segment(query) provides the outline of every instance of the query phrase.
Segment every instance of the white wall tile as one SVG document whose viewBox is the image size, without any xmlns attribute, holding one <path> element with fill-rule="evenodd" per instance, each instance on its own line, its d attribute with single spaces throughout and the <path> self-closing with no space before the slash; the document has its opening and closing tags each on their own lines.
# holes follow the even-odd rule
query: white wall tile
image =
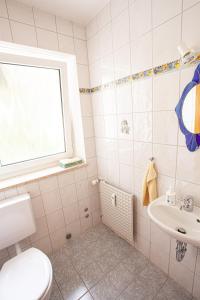
<svg viewBox="0 0 200 300">
<path fill-rule="evenodd" d="M 151 32 L 146 34 L 140 38 L 135 42 L 132 42 L 131 47 L 131 57 L 132 69 L 132 73 L 135 73 L 149 69 L 152 67 L 152 34 Z"/>
<path fill-rule="evenodd" d="M 178 71 L 174 71 L 166 74 L 159 75 L 154 77 L 153 82 L 153 109 L 154 111 L 165 110 L 174 110 L 179 100 L 179 73 Z"/>
<path fill-rule="evenodd" d="M 75 53 L 77 58 L 77 62 L 80 64 L 84 64 L 86 65 L 88 64 L 88 60 L 87 47 L 86 41 L 75 39 L 74 42 L 75 49 Z"/>
<path fill-rule="evenodd" d="M 82 116 L 86 116 L 87 117 L 92 116 L 92 109 L 91 96 L 87 94 L 81 94 L 80 97 L 81 104 Z"/>
<path fill-rule="evenodd" d="M 63 211 L 64 210 L 61 209 L 57 210 L 47 215 L 47 220 L 48 228 L 50 232 L 54 232 L 59 229 L 64 227 L 65 225 L 64 217 L 63 212 Z"/>
<path fill-rule="evenodd" d="M 186 9 L 198 3 L 200 1 L 198 0 L 183 0 L 183 9 Z"/>
<path fill-rule="evenodd" d="M 187 44 L 189 48 L 193 48 L 195 50 L 199 50 L 200 39 L 197 28 L 198 29 L 200 25 L 199 15 L 200 13 L 200 2 L 199 4 L 192 7 L 188 10 L 183 13 L 182 36 L 183 41 Z"/>
<path fill-rule="evenodd" d="M 101 58 L 112 53 L 113 43 L 112 30 L 111 23 L 108 23 L 99 33 L 99 39 L 100 47 L 99 52 L 100 50 L 100 56 Z"/>
<path fill-rule="evenodd" d="M 58 38 L 59 50 L 63 52 L 69 53 L 70 54 L 74 54 L 75 52 L 74 45 L 74 41 L 72 37 L 70 37 L 60 34 L 58 34 Z"/>
<path fill-rule="evenodd" d="M 147 112 L 143 113 L 135 113 L 133 114 L 134 132 L 134 140 L 136 141 L 151 142 L 152 140 L 152 115 L 150 112 Z"/>
<path fill-rule="evenodd" d="M 0 3 L 0 17 L 7 18 L 8 16 L 6 4 L 5 0 L 1 0 Z"/>
<path fill-rule="evenodd" d="M 169 1 L 161 0 L 154 0 L 152 1 L 153 13 L 153 26 L 157 26 L 166 21 L 174 17 L 180 13 L 181 13 L 182 5 L 182 0 L 167 0 Z"/>
<path fill-rule="evenodd" d="M 42 195 L 44 206 L 44 207 L 46 214 L 54 211 L 61 208 L 62 206 L 61 200 L 60 197 L 59 190 L 53 190 L 55 191 L 47 192 L 43 193 Z"/>
<path fill-rule="evenodd" d="M 54 190 L 58 187 L 57 177 L 55 176 L 49 176 L 51 177 L 47 177 L 40 180 L 39 183 L 41 192 L 48 192 Z"/>
<path fill-rule="evenodd" d="M 34 25 L 34 23 L 32 7 L 28 6 L 25 5 L 17 1 L 11 0 L 7 0 L 7 5 L 9 17 L 12 20 L 18 21 L 26 24 L 33 25 Z"/>
<path fill-rule="evenodd" d="M 97 19 L 95 18 L 93 18 L 88 24 L 86 28 L 87 34 L 87 39 L 89 39 L 96 34 L 98 30 Z"/>
<path fill-rule="evenodd" d="M 79 87 L 86 88 L 88 88 L 90 85 L 89 75 L 89 71 L 87 66 L 78 64 L 78 75 Z"/>
<path fill-rule="evenodd" d="M 148 165 L 148 161 L 151 156 L 152 158 L 152 144 L 150 143 L 138 142 L 134 142 L 134 166 L 140 168 L 141 168 L 145 171 Z"/>
<path fill-rule="evenodd" d="M 38 46 L 41 48 L 45 48 L 51 50 L 58 50 L 58 43 L 57 34 L 53 32 L 37 28 L 37 32 Z"/>
<path fill-rule="evenodd" d="M 177 282 L 189 292 L 192 293 L 192 289 L 194 273 L 193 273 L 186 267 L 182 265 L 178 262 L 174 260 L 170 260 L 169 275 L 172 278 Z"/>
<path fill-rule="evenodd" d="M 11 42 L 12 41 L 12 37 L 10 28 L 9 21 L 3 18 L 0 18 L 0 40 Z"/>
<path fill-rule="evenodd" d="M 194 200 L 194 205 L 200 207 L 200 201 L 199 196 L 200 190 L 200 186 L 189 182 L 184 181 L 176 180 L 176 191 L 177 197 L 179 200 L 184 198 L 186 195 L 190 195 L 193 196 Z"/>
<path fill-rule="evenodd" d="M 129 43 L 118 50 L 114 53 L 114 61 L 115 75 L 115 79 L 123 78 L 123 77 L 127 76 L 131 73 L 131 69 L 130 52 L 130 48 Z"/>
<path fill-rule="evenodd" d="M 73 33 L 75 38 L 79 39 L 86 40 L 86 35 L 85 28 L 82 26 L 78 24 L 73 23 Z"/>
<path fill-rule="evenodd" d="M 119 163 L 122 164 L 132 165 L 133 161 L 133 142 L 130 140 L 120 140 L 118 141 L 119 155 Z"/>
<path fill-rule="evenodd" d="M 93 121 L 92 117 L 83 117 L 83 122 L 84 136 L 85 138 L 94 137 L 94 128 Z"/>
<path fill-rule="evenodd" d="M 73 37 L 73 31 L 72 22 L 68 21 L 68 20 L 58 17 L 56 17 L 57 32 L 65 35 Z"/>
<path fill-rule="evenodd" d="M 65 186 L 60 189 L 60 194 L 63 208 L 64 207 L 66 207 L 70 205 L 70 203 L 73 203 L 77 201 L 77 197 L 76 188 L 75 184 L 72 184 Z"/>
<path fill-rule="evenodd" d="M 58 183 L 59 187 L 62 187 L 67 186 L 73 183 L 74 183 L 74 172 L 68 172 L 58 175 Z"/>
<path fill-rule="evenodd" d="M 79 216 L 78 203 L 76 202 L 72 203 L 70 203 L 70 205 L 63 208 L 64 213 L 65 221 L 67 225 L 73 222 L 78 220 L 79 218 Z"/>
<path fill-rule="evenodd" d="M 153 65 L 156 66 L 175 60 L 179 58 L 179 54 L 177 49 L 177 45 L 179 45 L 181 38 L 181 18 L 182 17 L 178 16 L 165 23 L 154 30 L 153 35 L 154 44 L 153 45 Z"/>
<path fill-rule="evenodd" d="M 114 50 L 121 48 L 121 47 L 129 42 L 129 17 L 128 10 L 126 10 L 121 14 L 112 22 L 113 40 L 113 46 Z"/>
<path fill-rule="evenodd" d="M 117 112 L 118 114 L 122 114 L 131 113 L 132 111 L 132 96 L 131 85 L 129 84 L 125 85 L 119 85 L 116 89 L 116 94 L 117 108 Z"/>
<path fill-rule="evenodd" d="M 113 89 L 109 89 L 102 91 L 102 95 L 101 99 L 103 107 L 104 113 L 104 115 L 115 114 L 116 114 L 116 107 L 115 90 Z"/>
<path fill-rule="evenodd" d="M 97 25 L 99 30 L 111 21 L 110 3 L 108 3 L 99 13 L 97 16 Z"/>
<path fill-rule="evenodd" d="M 136 112 L 140 112 L 151 111 L 152 109 L 152 78 L 150 78 L 143 80 L 134 82 L 133 85 L 133 111 Z"/>
<path fill-rule="evenodd" d="M 32 201 L 32 205 L 35 218 L 40 218 L 44 216 L 45 215 L 43 201 L 41 196 L 36 196 L 38 197 L 33 197 L 31 203 Z"/>
<path fill-rule="evenodd" d="M 176 115 L 174 111 L 160 111 L 158 112 L 154 112 L 153 115 L 153 141 L 156 143 L 172 145 L 177 145 L 178 123 Z"/>
<path fill-rule="evenodd" d="M 34 8 L 33 13 L 34 11 L 34 15 L 35 25 L 38 27 L 49 30 L 57 32 L 56 31 L 56 21 L 55 16 L 47 13 L 38 9 Z"/>
<path fill-rule="evenodd" d="M 120 185 L 121 189 L 127 192 L 131 193 L 133 190 L 133 171 L 132 166 L 124 165 L 125 164 L 120 164 Z"/>
<path fill-rule="evenodd" d="M 113 54 L 111 54 L 106 56 L 101 59 L 101 80 L 102 84 L 104 84 L 110 82 L 114 80 L 114 63 Z"/>
<path fill-rule="evenodd" d="M 13 40 L 16 43 L 23 44 L 31 46 L 37 46 L 37 42 L 35 28 L 32 26 L 16 22 L 12 21 L 10 23 L 12 32 Z"/>
<path fill-rule="evenodd" d="M 119 15 L 122 11 L 128 7 L 128 0 L 111 0 L 110 4 L 111 6 L 111 14 L 112 18 L 113 18 Z"/>
<path fill-rule="evenodd" d="M 177 178 L 184 181 L 184 180 L 190 182 L 198 184 L 200 184 L 200 170 L 196 167 L 198 166 L 200 162 L 200 158 L 199 153 L 198 151 L 194 152 L 190 152 L 184 147 L 178 147 L 178 151 L 177 168 Z"/>
<path fill-rule="evenodd" d="M 175 177 L 176 165 L 176 148 L 175 146 L 161 145 L 157 144 L 153 144 L 153 157 L 155 157 L 155 160 L 158 172 L 164 175 L 172 177 Z"/>
<path fill-rule="evenodd" d="M 151 0 L 136 0 L 130 8 L 130 32 L 131 40 L 133 40 L 135 41 L 144 34 L 151 30 L 152 26 L 151 21 Z"/>
</svg>

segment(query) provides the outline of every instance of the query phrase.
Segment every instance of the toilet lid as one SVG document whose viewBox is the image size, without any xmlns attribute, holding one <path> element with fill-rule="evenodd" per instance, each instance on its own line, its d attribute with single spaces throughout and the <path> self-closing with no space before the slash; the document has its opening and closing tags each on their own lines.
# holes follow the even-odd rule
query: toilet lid
<svg viewBox="0 0 200 300">
<path fill-rule="evenodd" d="M 45 292 L 48 286 L 51 279 L 51 273 L 52 271 L 51 264 L 48 258 L 44 253 L 39 250 L 34 248 L 30 248 L 11 259 L 4 264 L 0 272 L 0 300 L 33 300 L 40 299 Z"/>
</svg>

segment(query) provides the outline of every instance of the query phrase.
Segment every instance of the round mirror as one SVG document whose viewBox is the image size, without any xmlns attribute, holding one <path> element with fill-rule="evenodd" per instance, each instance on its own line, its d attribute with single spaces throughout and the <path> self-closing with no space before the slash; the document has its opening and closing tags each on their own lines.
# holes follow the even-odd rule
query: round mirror
<svg viewBox="0 0 200 300">
<path fill-rule="evenodd" d="M 184 125 L 187 129 L 190 132 L 194 134 L 199 134 L 200 132 L 200 84 L 198 84 L 192 88 L 188 93 L 185 98 L 183 105 L 182 113 L 182 117 Z"/>
</svg>

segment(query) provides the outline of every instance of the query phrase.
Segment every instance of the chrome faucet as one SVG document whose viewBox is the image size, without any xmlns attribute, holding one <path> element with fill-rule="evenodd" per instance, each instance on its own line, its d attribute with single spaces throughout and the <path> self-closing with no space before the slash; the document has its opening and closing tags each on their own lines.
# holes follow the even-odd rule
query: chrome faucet
<svg viewBox="0 0 200 300">
<path fill-rule="evenodd" d="M 192 212 L 194 208 L 194 200 L 192 196 L 188 195 L 186 197 L 185 196 L 181 202 L 180 210 L 184 210 L 188 212 Z"/>
</svg>

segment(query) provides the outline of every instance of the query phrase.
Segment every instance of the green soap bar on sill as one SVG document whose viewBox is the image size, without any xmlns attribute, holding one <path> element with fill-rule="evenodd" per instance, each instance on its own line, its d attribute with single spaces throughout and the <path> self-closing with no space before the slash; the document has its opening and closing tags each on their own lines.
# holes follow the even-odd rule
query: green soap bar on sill
<svg viewBox="0 0 200 300">
<path fill-rule="evenodd" d="M 63 160 L 59 162 L 59 166 L 63 168 L 67 168 L 75 166 L 84 162 L 83 161 L 82 159 L 76 160 L 72 160 L 68 159 L 70 160 Z"/>
</svg>

